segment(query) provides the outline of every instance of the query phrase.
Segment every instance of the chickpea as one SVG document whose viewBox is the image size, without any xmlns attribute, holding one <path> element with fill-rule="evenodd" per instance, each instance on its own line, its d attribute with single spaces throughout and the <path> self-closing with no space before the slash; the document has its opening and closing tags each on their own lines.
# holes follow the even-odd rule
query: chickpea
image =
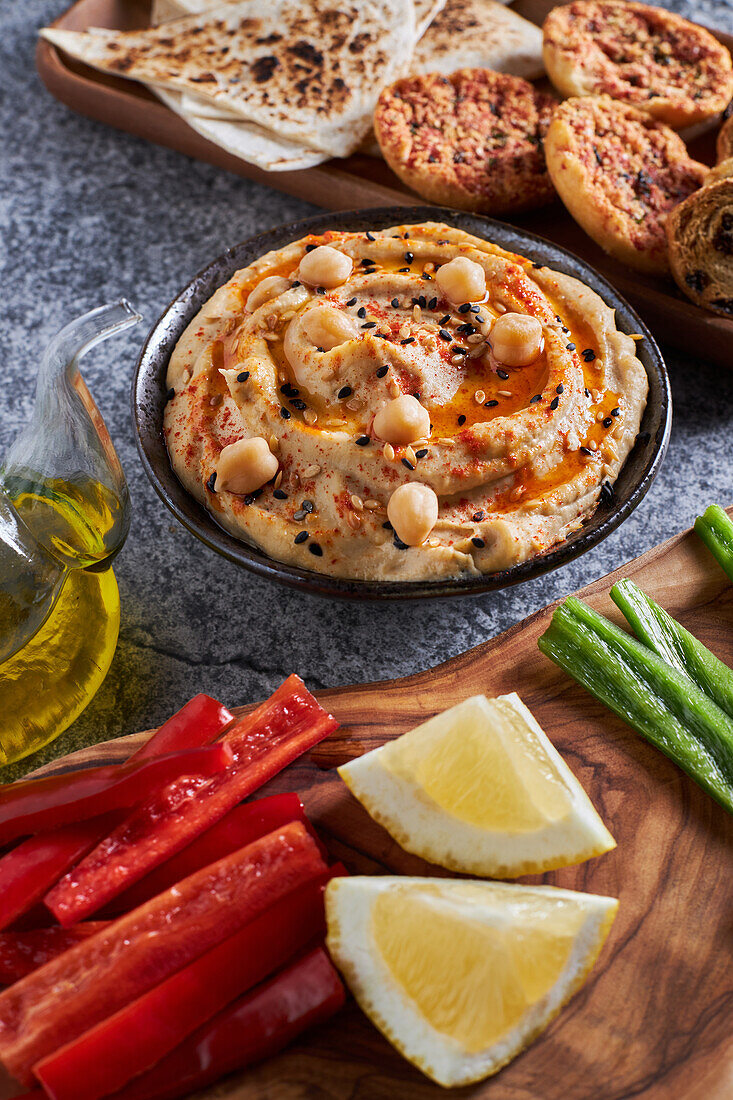
<svg viewBox="0 0 733 1100">
<path fill-rule="evenodd" d="M 245 307 L 247 312 L 252 313 L 262 305 L 290 289 L 291 284 L 289 280 L 281 276 L 271 276 L 262 280 L 249 294 Z"/>
<path fill-rule="evenodd" d="M 380 408 L 374 418 L 373 427 L 375 434 L 381 439 L 389 443 L 398 445 L 411 443 L 419 439 L 427 438 L 430 434 L 430 417 L 428 412 L 413 395 L 401 395 Z"/>
<path fill-rule="evenodd" d="M 515 367 L 527 366 L 536 360 L 542 350 L 543 342 L 543 332 L 541 324 L 538 319 L 528 315 L 515 313 L 505 313 L 496 320 L 491 329 L 489 340 L 495 359 L 505 365 Z"/>
<path fill-rule="evenodd" d="M 469 302 L 482 301 L 486 294 L 486 280 L 483 268 L 477 263 L 464 256 L 458 256 L 441 266 L 436 273 L 435 280 L 440 290 L 450 302 L 457 305 Z"/>
<path fill-rule="evenodd" d="M 310 286 L 318 286 L 332 289 L 342 284 L 350 275 L 353 267 L 353 263 L 350 257 L 329 245 L 322 245 L 305 254 L 300 263 L 298 271 L 298 277 L 300 281 Z"/>
<path fill-rule="evenodd" d="M 387 516 L 398 538 L 408 546 L 417 546 L 424 542 L 437 522 L 439 505 L 437 496 L 433 489 L 422 483 L 412 482 L 400 486 L 392 493 L 387 506 Z"/>
<path fill-rule="evenodd" d="M 224 489 L 236 494 L 245 494 L 254 492 L 276 475 L 279 464 L 277 458 L 271 452 L 267 441 L 261 437 L 253 437 L 239 440 L 223 448 L 219 456 L 216 469 L 216 489 Z"/>
<path fill-rule="evenodd" d="M 358 336 L 358 328 L 352 317 L 333 306 L 326 304 L 315 306 L 303 314 L 301 324 L 302 330 L 308 339 L 316 346 L 328 351 Z"/>
</svg>

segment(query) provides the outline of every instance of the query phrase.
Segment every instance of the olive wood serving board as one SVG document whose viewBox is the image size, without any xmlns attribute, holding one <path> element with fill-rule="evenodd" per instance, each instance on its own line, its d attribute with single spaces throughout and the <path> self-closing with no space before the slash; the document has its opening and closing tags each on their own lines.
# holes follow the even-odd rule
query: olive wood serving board
<svg viewBox="0 0 733 1100">
<path fill-rule="evenodd" d="M 199 135 L 141 84 L 100 73 L 64 55 L 51 44 L 39 39 L 36 57 L 38 72 L 50 93 L 77 112 L 328 209 L 347 210 L 389 205 L 414 205 L 416 198 L 380 159 L 358 154 L 298 172 L 266 172 L 228 153 Z M 685 298 L 670 279 L 647 277 L 608 257 L 584 232 L 558 202 L 539 211 L 506 220 L 549 239 L 574 252 L 602 272 L 639 311 L 659 340 L 730 369 L 733 320 L 707 313 Z M 93 26 L 124 30 L 149 26 L 150 0 L 79 0 L 53 23 L 67 30 L 84 30 Z M 513 7 L 539 25 L 555 3 L 551 0 L 519 0 Z M 691 153 L 703 162 L 714 163 L 713 133 L 691 143 Z M 733 51 L 733 35 L 712 32 Z M 181 270 L 182 283 L 191 273 Z"/>
<path fill-rule="evenodd" d="M 519 692 L 584 786 L 617 841 L 617 850 L 579 866 L 527 879 L 621 898 L 613 930 L 587 983 L 536 1043 L 493 1078 L 453 1093 L 476 1100 L 716 1100 L 733 1097 L 733 819 L 683 773 L 567 677 L 537 650 L 537 640 L 551 617 L 554 604 L 493 639 L 429 671 L 396 680 L 323 691 L 318 698 L 342 722 L 341 730 L 262 789 L 262 794 L 296 789 L 331 853 L 355 873 L 446 874 L 401 850 L 353 799 L 334 770 L 336 765 L 397 735 L 472 694 Z M 404 1061 L 350 1002 L 338 1016 L 277 1057 L 202 1094 L 210 1100 L 437 1100 L 447 1094 Z M 607 593 L 615 580 L 629 576 L 729 664 L 733 665 L 733 588 L 696 535 L 686 531 L 579 592 L 596 608 L 622 622 Z M 40 774 L 123 760 L 153 732 L 146 731 L 85 749 L 47 765 Z M 0 1099 L 15 1095 L 6 1080 Z"/>
</svg>

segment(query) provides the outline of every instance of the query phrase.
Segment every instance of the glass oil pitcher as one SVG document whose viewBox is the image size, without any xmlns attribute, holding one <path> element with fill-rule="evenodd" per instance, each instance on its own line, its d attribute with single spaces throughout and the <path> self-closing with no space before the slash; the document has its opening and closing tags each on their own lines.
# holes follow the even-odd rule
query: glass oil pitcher
<svg viewBox="0 0 733 1100">
<path fill-rule="evenodd" d="M 123 300 L 94 310 L 67 325 L 48 346 L 39 369 L 33 415 L 10 448 L 0 469 L 0 765 L 15 761 L 53 740 L 79 715 L 99 687 L 113 658 L 119 627 L 119 593 L 110 564 L 126 538 L 130 517 L 129 495 L 124 475 L 104 422 L 78 370 L 78 359 L 95 344 L 134 325 L 142 318 Z"/>
</svg>

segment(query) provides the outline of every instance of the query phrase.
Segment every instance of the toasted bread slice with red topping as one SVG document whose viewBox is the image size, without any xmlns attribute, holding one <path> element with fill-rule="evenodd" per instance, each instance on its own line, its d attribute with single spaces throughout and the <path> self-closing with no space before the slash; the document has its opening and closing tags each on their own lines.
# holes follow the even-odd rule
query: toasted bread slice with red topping
<svg viewBox="0 0 733 1100">
<path fill-rule="evenodd" d="M 609 95 L 614 99 L 633 105 L 653 117 L 678 129 L 704 122 L 723 110 L 733 95 L 733 65 L 729 51 L 708 31 L 668 11 L 627 0 L 578 0 L 551 10 L 543 25 L 545 67 L 554 85 L 564 96 Z"/>
<path fill-rule="evenodd" d="M 539 92 L 522 78 L 471 67 L 446 76 L 436 73 L 407 77 L 382 90 L 375 113 L 375 132 L 385 159 L 396 174 L 411 188 L 428 200 L 461 209 L 489 213 L 506 213 L 544 205 L 555 198 L 541 145 L 555 102 L 552 96 Z"/>
<path fill-rule="evenodd" d="M 719 163 L 733 157 L 733 113 L 725 119 L 717 137 L 716 150 L 717 160 Z"/>
<path fill-rule="evenodd" d="M 545 151 L 549 172 L 559 194 L 572 216 L 605 251 L 640 271 L 663 274 L 669 270 L 664 221 L 670 210 L 701 186 L 708 171 L 707 167 L 691 159 L 681 138 L 669 128 L 635 108 L 604 97 L 569 98 L 556 109 L 545 139 Z"/>
</svg>

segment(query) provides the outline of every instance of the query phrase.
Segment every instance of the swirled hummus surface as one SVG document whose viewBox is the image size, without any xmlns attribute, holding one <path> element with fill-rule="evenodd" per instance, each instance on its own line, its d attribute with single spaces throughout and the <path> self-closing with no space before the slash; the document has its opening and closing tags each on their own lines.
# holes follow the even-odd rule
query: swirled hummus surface
<svg viewBox="0 0 733 1100">
<path fill-rule="evenodd" d="M 279 560 L 335 576 L 376 580 L 415 580 L 498 571 L 539 554 L 563 540 L 594 512 L 603 484 L 614 481 L 637 436 L 647 397 L 647 377 L 631 339 L 617 330 L 613 311 L 584 283 L 443 224 L 428 223 L 360 233 L 330 232 L 305 238 L 267 254 L 238 272 L 213 295 L 183 334 L 169 362 L 164 432 L 173 467 L 180 480 L 224 528 Z M 538 334 L 531 361 L 516 367 L 503 330 L 518 324 L 520 335 L 526 328 Z M 460 256 L 468 260 L 467 302 L 449 298 L 443 288 L 457 282 L 440 269 Z M 327 273 L 330 287 L 313 283 L 321 269 Z"/>
</svg>

